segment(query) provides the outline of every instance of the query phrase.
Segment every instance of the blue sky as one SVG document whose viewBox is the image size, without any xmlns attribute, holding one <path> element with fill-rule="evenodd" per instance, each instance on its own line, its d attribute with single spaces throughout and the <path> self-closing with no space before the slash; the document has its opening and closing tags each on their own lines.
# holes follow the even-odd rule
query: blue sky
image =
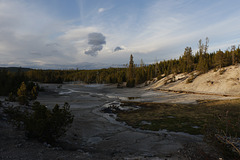
<svg viewBox="0 0 240 160">
<path fill-rule="evenodd" d="M 197 49 L 198 40 L 208 37 L 210 41 L 209 46 L 209 52 L 215 51 L 219 49 L 225 50 L 232 45 L 240 45 L 240 10 L 238 9 L 240 1 L 236 0 L 0 0 L 0 66 L 16 66 L 42 68 L 76 67 L 81 64 L 93 63 L 100 67 L 103 64 L 126 64 L 129 60 L 130 54 L 133 54 L 135 63 L 140 63 L 141 58 L 146 63 L 153 63 L 157 61 L 166 60 L 176 58 L 183 54 L 185 47 L 189 46 L 193 48 L 194 54 Z"/>
</svg>

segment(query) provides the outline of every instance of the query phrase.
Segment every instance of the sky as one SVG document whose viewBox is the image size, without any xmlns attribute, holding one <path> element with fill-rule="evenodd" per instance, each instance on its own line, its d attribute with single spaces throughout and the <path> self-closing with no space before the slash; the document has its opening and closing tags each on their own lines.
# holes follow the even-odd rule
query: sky
<svg viewBox="0 0 240 160">
<path fill-rule="evenodd" d="M 139 64 L 141 59 L 147 64 L 159 61 L 177 58 L 183 54 L 186 46 L 192 47 L 194 53 L 196 53 L 199 39 L 204 41 L 207 36 L 209 39 L 209 52 L 220 50 L 226 50 L 233 45 L 239 46 L 240 42 L 240 12 L 239 8 L 240 4 L 240 0 L 0 0 L 0 66 L 16 66 L 48 69 L 79 68 L 100 68 L 115 65 L 128 64 L 131 53 L 133 55 L 135 64 Z"/>
</svg>

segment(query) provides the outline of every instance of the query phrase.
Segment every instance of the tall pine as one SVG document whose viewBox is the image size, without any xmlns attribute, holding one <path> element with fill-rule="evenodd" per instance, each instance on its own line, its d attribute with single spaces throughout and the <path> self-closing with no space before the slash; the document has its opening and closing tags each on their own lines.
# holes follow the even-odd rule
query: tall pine
<svg viewBox="0 0 240 160">
<path fill-rule="evenodd" d="M 199 51 L 198 55 L 199 53 L 199 58 L 197 66 L 197 70 L 201 72 L 202 73 L 204 73 L 208 71 L 209 69 L 208 59 L 208 55 L 207 53 L 209 40 L 207 36 L 206 38 L 206 42 L 205 45 L 203 44 L 201 38 L 199 41 L 199 49 L 198 53 Z"/>
<path fill-rule="evenodd" d="M 134 67 L 134 63 L 132 54 L 131 53 L 130 58 L 128 70 L 127 82 L 126 86 L 129 87 L 134 87 L 135 85 L 135 80 Z"/>
</svg>

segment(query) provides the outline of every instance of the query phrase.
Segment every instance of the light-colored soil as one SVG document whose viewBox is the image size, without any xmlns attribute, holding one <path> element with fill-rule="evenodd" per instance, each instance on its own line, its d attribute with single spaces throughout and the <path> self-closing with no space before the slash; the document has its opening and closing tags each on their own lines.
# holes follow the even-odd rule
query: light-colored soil
<svg viewBox="0 0 240 160">
<path fill-rule="evenodd" d="M 177 91 L 182 91 L 200 93 L 212 94 L 221 95 L 229 95 L 233 96 L 240 97 L 240 65 L 236 65 L 238 66 L 231 66 L 216 70 L 212 70 L 207 73 L 196 76 L 192 83 L 187 83 L 187 82 L 189 78 L 198 73 L 194 72 L 189 74 L 183 74 L 175 75 L 170 75 L 158 81 L 149 87 L 149 89 L 163 89 Z"/>
</svg>

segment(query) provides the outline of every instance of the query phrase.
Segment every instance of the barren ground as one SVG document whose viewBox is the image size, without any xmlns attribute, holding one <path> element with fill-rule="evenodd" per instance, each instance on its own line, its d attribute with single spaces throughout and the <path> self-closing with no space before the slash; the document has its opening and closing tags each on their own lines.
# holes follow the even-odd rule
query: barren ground
<svg viewBox="0 0 240 160">
<path fill-rule="evenodd" d="M 218 153 L 214 153 L 214 149 L 203 142 L 201 135 L 193 135 L 182 133 L 163 131 L 165 130 L 155 131 L 146 131 L 132 128 L 122 123 L 115 121 L 115 115 L 101 112 L 102 108 L 107 105 L 117 103 L 122 100 L 128 100 L 146 102 L 160 102 L 183 103 L 196 103 L 196 99 L 221 99 L 226 97 L 203 95 L 190 95 L 181 93 L 171 93 L 148 90 L 141 88 L 130 88 L 117 89 L 116 86 L 102 85 L 87 85 L 65 84 L 59 88 L 53 84 L 42 84 L 47 91 L 41 92 L 37 100 L 51 108 L 57 103 L 61 105 L 65 102 L 69 103 L 75 118 L 72 126 L 64 137 L 60 138 L 58 147 L 54 147 L 47 144 L 43 144 L 33 140 L 26 139 L 23 131 L 19 131 L 11 126 L 5 119 L 4 115 L 1 116 L 0 127 L 0 159 L 71 159 L 169 159 L 202 159 L 204 154 L 211 151 L 219 157 Z M 4 101 L 4 106 L 8 105 Z M 1 114 L 3 108 L 1 108 Z"/>
</svg>

